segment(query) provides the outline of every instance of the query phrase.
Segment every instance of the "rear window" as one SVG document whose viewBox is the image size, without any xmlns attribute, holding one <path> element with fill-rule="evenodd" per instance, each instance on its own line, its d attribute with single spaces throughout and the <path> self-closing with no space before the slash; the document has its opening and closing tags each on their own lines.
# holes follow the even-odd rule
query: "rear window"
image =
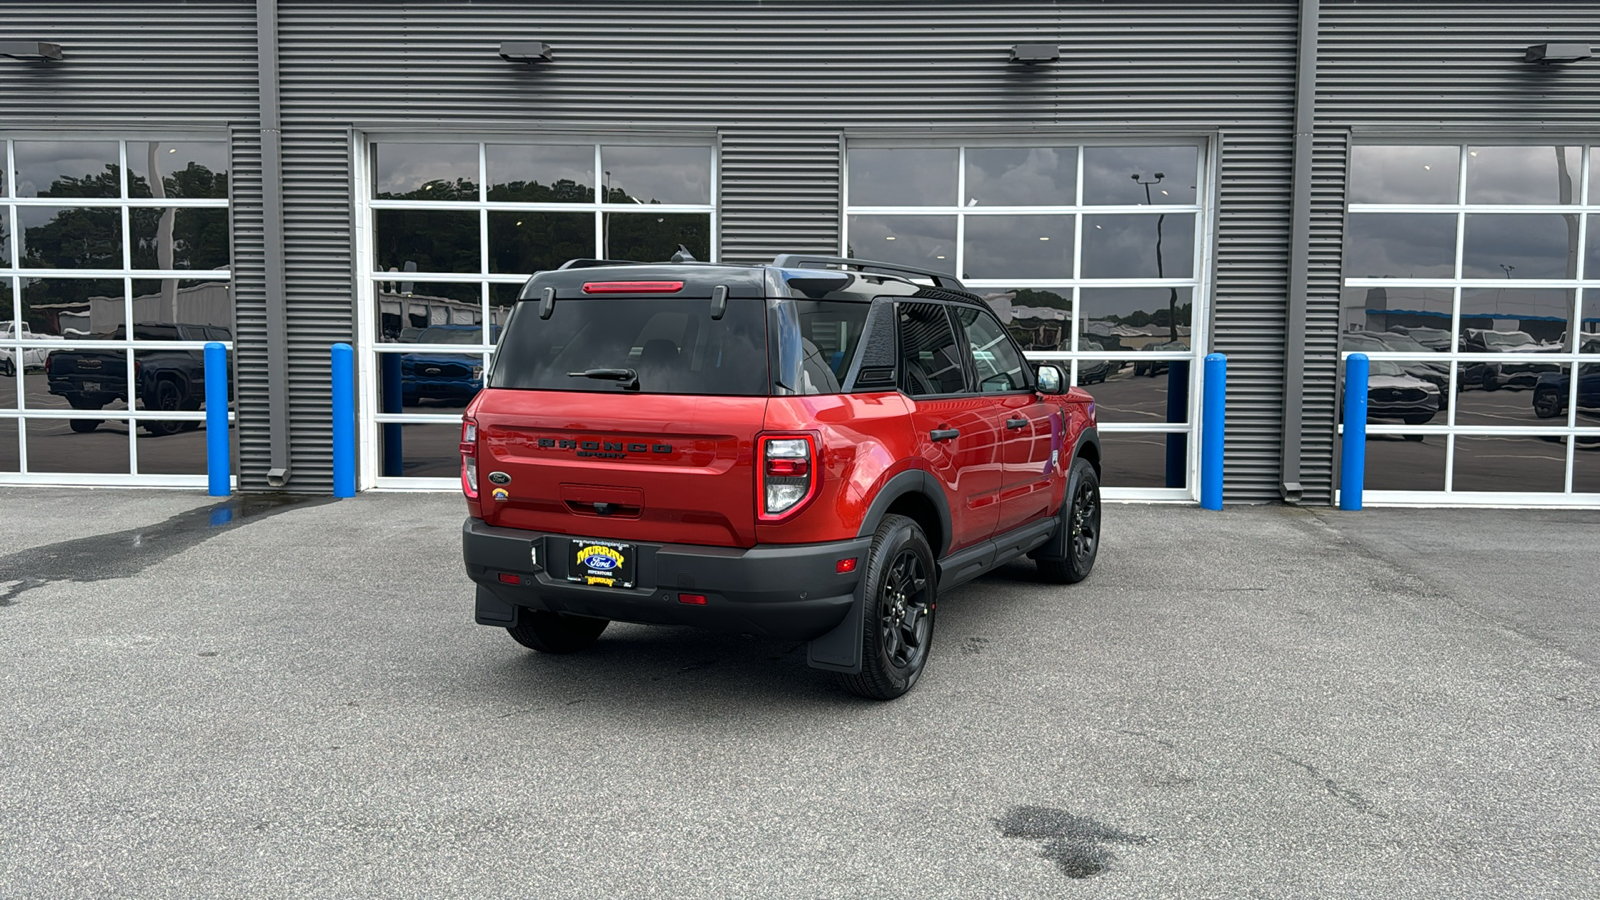
<svg viewBox="0 0 1600 900">
<path fill-rule="evenodd" d="M 711 319 L 709 299 L 584 298 L 556 302 L 551 319 L 540 319 L 538 301 L 519 303 L 498 345 L 489 384 L 493 388 L 610 393 L 763 396 L 768 393 L 768 366 L 764 301 L 755 299 L 729 299 L 722 319 Z"/>
<path fill-rule="evenodd" d="M 773 372 L 778 392 L 798 394 L 827 394 L 840 392 L 862 336 L 870 305 L 863 302 L 780 299 L 770 301 L 774 349 Z"/>
</svg>

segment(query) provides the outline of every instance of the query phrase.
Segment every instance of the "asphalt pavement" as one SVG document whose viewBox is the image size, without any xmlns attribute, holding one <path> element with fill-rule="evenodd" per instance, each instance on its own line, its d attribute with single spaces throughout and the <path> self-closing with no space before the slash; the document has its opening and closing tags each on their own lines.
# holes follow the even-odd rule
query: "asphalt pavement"
<svg viewBox="0 0 1600 900">
<path fill-rule="evenodd" d="M 1111 505 L 1097 571 L 1077 587 L 1044 586 L 1020 563 L 941 597 L 930 669 L 910 695 L 888 705 L 857 700 L 805 665 L 803 645 L 677 629 L 614 625 L 590 653 L 542 657 L 471 621 L 471 591 L 459 564 L 460 498 L 442 495 L 365 495 L 349 500 L 259 498 L 216 504 L 193 492 L 4 489 L 0 507 L 0 898 L 145 897 L 1582 897 L 1600 895 L 1600 714 L 1599 513 L 1501 510 L 1325 510 Z"/>
</svg>

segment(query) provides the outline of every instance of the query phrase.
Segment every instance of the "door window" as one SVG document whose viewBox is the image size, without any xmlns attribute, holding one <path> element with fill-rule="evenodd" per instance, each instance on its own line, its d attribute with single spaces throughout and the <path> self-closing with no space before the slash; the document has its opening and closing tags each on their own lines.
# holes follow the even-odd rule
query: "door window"
<svg viewBox="0 0 1600 900">
<path fill-rule="evenodd" d="M 900 389 L 912 397 L 960 393 L 966 390 L 966 380 L 962 358 L 945 308 L 937 304 L 909 303 L 898 307 L 900 343 Z"/>
<path fill-rule="evenodd" d="M 991 316 L 978 309 L 954 309 L 955 317 L 963 328 L 973 362 L 979 391 L 985 393 L 1021 391 L 1031 389 L 1031 381 L 1024 361 L 1010 340 L 1003 327 Z"/>
</svg>

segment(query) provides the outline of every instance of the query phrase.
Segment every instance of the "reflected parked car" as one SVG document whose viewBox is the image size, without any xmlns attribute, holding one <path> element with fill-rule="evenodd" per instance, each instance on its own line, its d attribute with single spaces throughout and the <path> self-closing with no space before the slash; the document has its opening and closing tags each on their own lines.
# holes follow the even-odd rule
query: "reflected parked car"
<svg viewBox="0 0 1600 900">
<path fill-rule="evenodd" d="M 1408 337 L 1427 349 L 1436 352 L 1448 352 L 1452 346 L 1451 331 L 1423 326 L 1408 326 L 1396 325 L 1389 328 L 1388 332 Z"/>
<path fill-rule="evenodd" d="M 1461 365 L 1462 381 L 1467 385 L 1477 385 L 1488 392 L 1507 386 L 1535 387 L 1541 373 L 1557 371 L 1557 365 L 1531 362 L 1466 362 Z M 1560 343 L 1538 341 L 1524 331 L 1501 332 L 1492 330 L 1468 328 L 1463 330 L 1461 351 L 1471 353 L 1527 354 L 1559 353 L 1561 349 Z"/>
<path fill-rule="evenodd" d="M 1428 352 L 1421 344 L 1407 335 L 1364 332 L 1349 332 L 1342 334 L 1342 352 L 1382 353 L 1393 352 Z M 1432 384 L 1440 392 L 1441 408 L 1448 408 L 1449 384 L 1449 366 L 1419 362 L 1407 361 L 1396 363 L 1406 374 Z"/>
<path fill-rule="evenodd" d="M 1083 360 L 1078 363 L 1078 385 L 1090 385 L 1104 382 L 1111 373 L 1120 367 L 1120 363 L 1103 360 Z M 1080 338 L 1079 351 L 1096 352 L 1103 352 L 1105 348 L 1102 344 L 1096 341 Z"/>
<path fill-rule="evenodd" d="M 483 386 L 483 358 L 479 355 L 452 354 L 435 352 L 406 353 L 400 357 L 402 405 L 413 406 L 425 399 L 468 402 Z M 446 344 L 479 345 L 482 341 L 482 327 L 478 325 L 438 325 L 422 329 L 415 342 L 421 344 Z M 498 340 L 499 326 L 493 326 L 490 341 Z"/>
<path fill-rule="evenodd" d="M 1396 363 L 1375 359 L 1370 364 L 1368 387 L 1368 420 L 1398 420 L 1410 425 L 1420 425 L 1431 421 L 1440 409 L 1440 391 L 1432 383 L 1409 375 Z M 1420 435 L 1406 435 L 1409 440 L 1422 440 Z"/>
<path fill-rule="evenodd" d="M 1568 370 L 1562 369 L 1558 371 L 1541 373 L 1535 385 L 1532 404 L 1537 417 L 1546 419 L 1564 415 L 1567 409 L 1571 388 Z M 1600 410 L 1600 363 L 1582 363 L 1579 367 L 1577 402 L 1579 410 Z M 1581 352 L 1600 352 L 1600 340 L 1585 342 Z"/>
<path fill-rule="evenodd" d="M 1168 370 L 1170 360 L 1153 360 L 1145 362 L 1134 361 L 1134 376 L 1147 375 L 1153 377 Z M 1183 352 L 1191 349 L 1185 341 L 1170 341 L 1168 342 L 1147 344 L 1139 349 L 1142 351 L 1155 352 Z"/>
</svg>

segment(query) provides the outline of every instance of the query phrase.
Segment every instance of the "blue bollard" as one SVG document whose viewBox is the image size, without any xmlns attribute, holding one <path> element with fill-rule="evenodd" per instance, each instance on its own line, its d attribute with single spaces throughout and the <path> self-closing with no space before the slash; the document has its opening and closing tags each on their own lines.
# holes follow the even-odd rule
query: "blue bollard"
<svg viewBox="0 0 1600 900">
<path fill-rule="evenodd" d="M 1226 382 L 1226 357 L 1218 353 L 1210 353 L 1204 359 L 1204 392 L 1202 400 L 1201 465 L 1201 486 L 1200 495 L 1202 509 L 1222 510 L 1223 490 L 1223 472 Z"/>
<path fill-rule="evenodd" d="M 209 342 L 203 347 L 204 376 L 206 451 L 209 496 L 225 497 L 231 495 L 231 438 L 229 425 L 228 374 L 226 348 L 221 342 Z"/>
<path fill-rule="evenodd" d="M 353 350 L 349 344 L 337 343 L 332 346 L 332 435 L 334 496 L 341 498 L 353 497 L 355 493 L 355 443 Z"/>
<path fill-rule="evenodd" d="M 1341 452 L 1340 509 L 1354 511 L 1362 510 L 1367 431 L 1369 378 L 1370 368 L 1368 355 L 1362 353 L 1352 353 L 1346 363 L 1343 408 L 1344 427 Z"/>
</svg>

